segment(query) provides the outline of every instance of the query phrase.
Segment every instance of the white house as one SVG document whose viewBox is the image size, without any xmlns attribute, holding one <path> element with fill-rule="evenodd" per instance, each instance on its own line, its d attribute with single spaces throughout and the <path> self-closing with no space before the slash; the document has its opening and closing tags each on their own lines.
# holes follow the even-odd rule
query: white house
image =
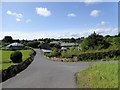
<svg viewBox="0 0 120 90">
<path fill-rule="evenodd" d="M 20 43 L 14 42 L 16 43 L 12 43 L 6 46 L 6 49 L 22 49 L 24 45 Z"/>
</svg>

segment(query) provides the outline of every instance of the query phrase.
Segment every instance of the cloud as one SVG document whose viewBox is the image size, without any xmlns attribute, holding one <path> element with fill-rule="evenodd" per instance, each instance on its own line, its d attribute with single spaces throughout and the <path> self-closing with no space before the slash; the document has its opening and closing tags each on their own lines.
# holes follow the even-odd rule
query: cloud
<svg viewBox="0 0 120 90">
<path fill-rule="evenodd" d="M 101 28 L 91 29 L 90 32 L 94 32 L 94 31 L 98 34 L 106 36 L 104 35 L 117 35 L 118 33 L 118 28 L 114 27 L 115 28 Z"/>
<path fill-rule="evenodd" d="M 101 21 L 101 25 L 106 25 L 107 23 L 105 21 Z"/>
<path fill-rule="evenodd" d="M 16 14 L 17 19 L 18 18 L 22 18 L 24 16 L 21 14 Z"/>
<path fill-rule="evenodd" d="M 16 17 L 16 21 L 21 21 L 21 19 L 17 18 Z"/>
<path fill-rule="evenodd" d="M 90 15 L 94 17 L 98 17 L 100 15 L 101 11 L 97 10 L 92 10 L 94 11 L 91 11 Z"/>
<path fill-rule="evenodd" d="M 94 28 L 83 30 L 79 30 L 79 32 L 68 32 L 70 31 L 66 32 L 65 33 L 65 29 L 63 33 L 63 31 L 59 31 L 58 29 L 58 32 L 38 32 L 32 31 L 34 32 L 30 31 L 26 32 L 20 30 L 14 31 L 2 32 L 2 35 L 0 35 L 0 40 L 4 38 L 3 37 L 8 35 L 13 37 L 13 39 L 21 39 L 19 40 L 25 39 L 30 40 L 42 38 L 70 38 L 74 37 L 72 38 L 87 37 L 88 36 L 95 31 L 97 34 L 104 35 L 104 36 L 107 35 L 112 35 L 110 36 L 115 35 L 119 34 L 118 33 L 118 28 L 117 27 L 114 27 L 110 28 Z"/>
<path fill-rule="evenodd" d="M 21 21 L 21 20 L 23 17 L 24 16 L 20 13 L 13 12 L 11 11 L 7 11 L 7 14 L 10 15 L 11 15 L 16 17 L 16 21 Z"/>
<path fill-rule="evenodd" d="M 104 36 L 107 35 L 111 35 L 111 36 L 119 34 L 118 33 L 118 28 L 115 27 L 111 28 L 95 28 L 91 29 L 93 28 L 89 29 L 82 31 L 84 30 L 81 31 L 80 29 L 80 32 L 76 33 L 78 32 L 74 33 L 69 33 L 71 32 L 63 33 L 59 34 L 58 38 L 70 38 L 74 37 L 72 38 L 86 37 L 90 35 L 95 31 L 96 33 Z"/>
<path fill-rule="evenodd" d="M 98 24 L 96 25 L 98 26 L 105 26 L 109 25 L 109 22 L 102 21 Z"/>
<path fill-rule="evenodd" d="M 91 4 L 93 4 L 104 1 L 102 0 L 84 0 L 84 3 L 88 5 Z"/>
<path fill-rule="evenodd" d="M 14 14 L 10 11 L 7 11 L 7 14 L 12 15 Z"/>
<path fill-rule="evenodd" d="M 66 16 L 72 17 L 76 17 L 76 14 L 72 13 L 71 13 Z"/>
<path fill-rule="evenodd" d="M 45 8 L 39 7 L 41 8 L 36 8 L 36 10 L 37 14 L 38 14 L 42 16 L 47 17 L 51 15 L 51 11 L 50 11 L 46 8 Z"/>
<path fill-rule="evenodd" d="M 27 19 L 26 22 L 26 23 L 30 23 L 32 20 L 31 19 Z"/>
</svg>

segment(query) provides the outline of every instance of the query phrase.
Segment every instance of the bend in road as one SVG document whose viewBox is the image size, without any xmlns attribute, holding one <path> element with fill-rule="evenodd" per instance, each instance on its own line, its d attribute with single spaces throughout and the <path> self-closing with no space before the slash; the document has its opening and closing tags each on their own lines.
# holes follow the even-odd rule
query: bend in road
<svg viewBox="0 0 120 90">
<path fill-rule="evenodd" d="M 51 61 L 46 58 L 41 50 L 37 49 L 35 49 L 36 53 L 37 53 L 35 57 L 33 62 L 30 64 L 28 68 L 18 74 L 14 77 L 2 83 L 2 87 L 5 88 L 77 88 L 75 80 L 75 76 L 74 76 L 76 72 L 80 71 L 87 68 L 93 64 L 99 63 L 101 62 L 57 62 Z M 101 63 L 103 63 L 102 61 Z"/>
</svg>

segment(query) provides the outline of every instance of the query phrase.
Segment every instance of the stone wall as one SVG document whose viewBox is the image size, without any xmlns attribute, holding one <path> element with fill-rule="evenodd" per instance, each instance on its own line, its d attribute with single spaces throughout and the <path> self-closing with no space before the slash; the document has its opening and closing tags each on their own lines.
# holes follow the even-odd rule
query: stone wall
<svg viewBox="0 0 120 90">
<path fill-rule="evenodd" d="M 0 79 L 2 76 L 1 82 L 3 82 L 12 77 L 16 75 L 27 68 L 31 63 L 34 59 L 34 57 L 36 54 L 36 53 L 34 50 L 33 52 L 25 61 L 20 63 L 16 65 L 13 65 L 9 67 L 6 69 L 2 70 L 0 74 Z"/>
</svg>

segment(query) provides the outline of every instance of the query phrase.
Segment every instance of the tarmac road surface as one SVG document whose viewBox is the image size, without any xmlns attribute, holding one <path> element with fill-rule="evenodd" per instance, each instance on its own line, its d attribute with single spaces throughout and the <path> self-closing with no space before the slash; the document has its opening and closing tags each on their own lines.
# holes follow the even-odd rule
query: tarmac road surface
<svg viewBox="0 0 120 90">
<path fill-rule="evenodd" d="M 35 49 L 36 53 L 37 53 L 35 57 L 33 62 L 28 66 L 28 68 L 18 74 L 14 77 L 2 83 L 2 88 L 77 88 L 76 81 L 75 73 L 79 71 L 83 70 L 87 68 L 93 64 L 102 63 L 108 63 L 106 62 L 58 62 L 47 60 L 47 59 L 44 55 L 42 51 L 38 49 Z"/>
</svg>

